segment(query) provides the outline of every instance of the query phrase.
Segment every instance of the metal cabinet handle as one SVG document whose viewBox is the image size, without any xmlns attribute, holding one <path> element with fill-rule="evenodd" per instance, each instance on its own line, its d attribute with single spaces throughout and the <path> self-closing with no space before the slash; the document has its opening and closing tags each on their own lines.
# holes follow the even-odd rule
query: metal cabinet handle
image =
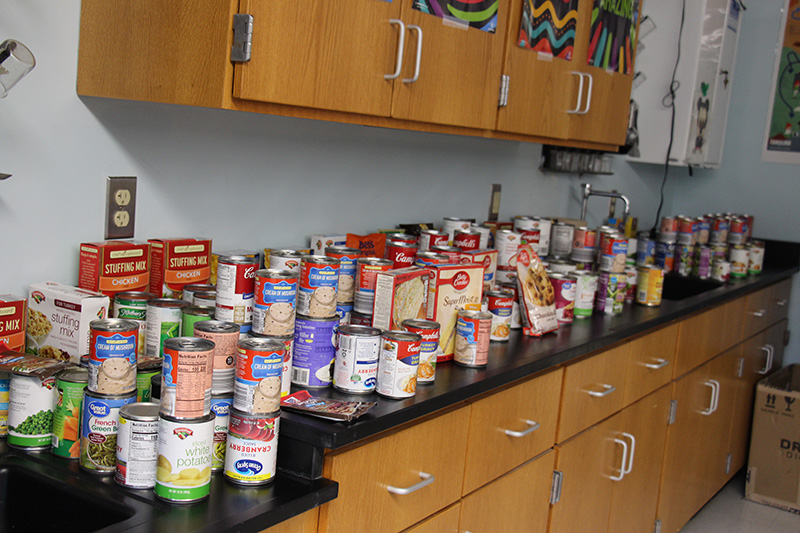
<svg viewBox="0 0 800 533">
<path fill-rule="evenodd" d="M 604 397 L 610 394 L 616 390 L 614 386 L 607 384 L 600 384 L 604 388 L 604 392 L 591 391 L 591 390 L 585 392 L 594 397 Z"/>
<path fill-rule="evenodd" d="M 622 435 L 627 438 L 631 440 L 630 450 L 630 454 L 628 458 L 628 463 L 624 470 L 623 474 L 626 475 L 631 473 L 633 467 L 635 454 L 636 441 L 635 436 L 627 432 L 623 432 Z"/>
<path fill-rule="evenodd" d="M 656 358 L 657 363 L 641 363 L 647 368 L 655 370 L 660 369 L 666 367 L 669 363 L 669 361 L 665 359 L 661 358 Z"/>
<path fill-rule="evenodd" d="M 769 373 L 772 369 L 774 356 L 774 348 L 771 344 L 767 344 L 763 346 L 760 349 L 766 352 L 766 358 L 765 365 L 762 369 L 758 371 L 758 374 L 764 375 Z"/>
<path fill-rule="evenodd" d="M 399 495 L 406 495 L 414 492 L 422 488 L 431 484 L 435 481 L 435 477 L 431 474 L 423 472 L 419 472 L 419 476 L 423 481 L 409 487 L 405 488 L 400 488 L 392 486 L 387 486 L 387 490 L 391 493 Z"/>
<path fill-rule="evenodd" d="M 709 407 L 700 411 L 701 414 L 707 416 L 713 414 L 717 410 L 718 404 L 718 400 L 719 382 L 715 380 L 709 380 L 704 382 L 704 386 L 705 385 L 711 388 L 711 399 Z"/>
<path fill-rule="evenodd" d="M 409 84 L 414 83 L 419 80 L 422 48 L 423 42 L 423 32 L 420 26 L 414 25 L 409 25 L 408 28 L 411 31 L 417 31 L 417 37 L 416 60 L 414 74 L 411 78 L 404 78 L 401 82 Z"/>
<path fill-rule="evenodd" d="M 398 19 L 389 19 L 390 24 L 399 26 L 399 32 L 396 63 L 396 71 L 392 74 L 384 74 L 384 78 L 387 80 L 397 79 L 400 75 L 402 68 L 404 50 L 406 27 L 402 20 Z"/>
<path fill-rule="evenodd" d="M 775 301 L 775 304 L 780 307 L 784 307 L 788 302 L 788 300 L 784 299 L 779 300 Z"/>
<path fill-rule="evenodd" d="M 624 478 L 625 474 L 625 468 L 627 463 L 628 449 L 628 445 L 626 441 L 618 438 L 614 438 L 613 441 L 623 446 L 623 452 L 621 464 L 619 470 L 619 475 L 611 476 L 610 475 L 610 479 L 614 481 L 620 481 Z"/>
<path fill-rule="evenodd" d="M 579 114 L 584 115 L 588 113 L 590 109 L 592 96 L 593 82 L 593 77 L 590 73 L 583 74 L 588 77 L 589 83 L 587 91 L 587 96 L 586 105 L 584 110 L 578 113 Z"/>
<path fill-rule="evenodd" d="M 583 92 L 584 82 L 584 74 L 578 71 L 574 71 L 570 74 L 577 75 L 579 78 L 579 84 L 578 95 L 575 109 L 568 110 L 566 114 L 578 114 L 580 110 Z"/>
<path fill-rule="evenodd" d="M 755 311 L 748 313 L 758 318 L 761 318 L 765 316 L 766 314 L 766 310 L 760 309 L 762 310 Z"/>
<path fill-rule="evenodd" d="M 506 435 L 517 438 L 526 436 L 539 429 L 540 425 L 539 423 L 531 420 L 525 420 L 526 424 L 531 427 L 522 431 L 514 431 L 509 429 L 505 429 L 504 432 Z"/>
</svg>

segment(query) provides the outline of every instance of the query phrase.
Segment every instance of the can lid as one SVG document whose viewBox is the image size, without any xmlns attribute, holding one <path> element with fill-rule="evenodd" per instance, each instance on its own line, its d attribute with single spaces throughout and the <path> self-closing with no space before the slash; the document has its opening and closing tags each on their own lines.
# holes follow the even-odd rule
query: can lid
<svg viewBox="0 0 800 533">
<path fill-rule="evenodd" d="M 424 329 L 440 329 L 440 324 L 435 321 L 423 319 L 407 319 L 402 322 L 403 327 L 412 327 Z"/>
<path fill-rule="evenodd" d="M 252 257 L 244 255 L 237 255 L 220 255 L 218 259 L 218 263 L 241 264 L 259 264 L 260 262 L 259 257 Z"/>
<path fill-rule="evenodd" d="M 491 290 L 493 291 L 488 291 L 484 293 L 486 297 L 509 298 L 513 297 L 513 292 L 509 291 L 499 290 Z"/>
<path fill-rule="evenodd" d="M 392 330 L 388 331 L 384 331 L 382 334 L 383 337 L 388 339 L 401 341 L 412 342 L 421 342 L 422 338 L 421 335 L 415 333 L 397 330 Z"/>
<path fill-rule="evenodd" d="M 191 305 L 189 302 L 182 300 L 171 298 L 155 298 L 147 302 L 147 306 L 170 308 L 180 308 L 186 306 Z"/>
<path fill-rule="evenodd" d="M 121 407 L 119 413 L 120 417 L 124 417 L 131 420 L 142 421 L 157 421 L 159 413 L 160 405 L 156 403 L 146 402 L 135 402 Z"/>
<path fill-rule="evenodd" d="M 376 328 L 363 325 L 343 325 L 338 328 L 339 334 L 351 335 L 356 336 L 378 336 L 381 334 L 381 330 Z"/>
<path fill-rule="evenodd" d="M 260 351 L 275 351 L 284 352 L 286 348 L 285 344 L 282 342 L 268 338 L 260 337 L 247 337 L 249 338 L 239 339 L 238 346 L 245 349 Z"/>
<path fill-rule="evenodd" d="M 490 313 L 476 310 L 458 310 L 458 316 L 461 317 L 482 319 L 490 319 L 494 316 Z"/>
<path fill-rule="evenodd" d="M 310 263 L 330 265 L 339 265 L 341 261 L 337 258 L 330 257 L 318 255 L 303 255 L 301 258 L 302 262 L 306 263 Z"/>
<path fill-rule="evenodd" d="M 113 298 L 115 302 L 119 302 L 120 300 L 147 301 L 157 298 L 157 295 L 153 293 L 140 291 L 125 291 L 114 294 Z"/>
<path fill-rule="evenodd" d="M 92 320 L 89 324 L 91 329 L 106 332 L 113 332 L 138 331 L 139 327 L 138 323 L 130 320 L 114 318 L 102 319 Z"/>
<path fill-rule="evenodd" d="M 255 272 L 256 277 L 267 278 L 292 279 L 299 279 L 299 273 L 294 271 L 289 270 L 275 269 L 269 268 L 271 269 L 260 269 Z"/>
<path fill-rule="evenodd" d="M 56 374 L 56 379 L 62 381 L 73 383 L 88 383 L 88 369 L 84 368 L 68 368 Z"/>
<path fill-rule="evenodd" d="M 270 256 L 285 257 L 302 257 L 302 253 L 298 251 L 289 249 L 284 249 L 280 250 L 270 250 Z"/>
<path fill-rule="evenodd" d="M 235 323 L 216 320 L 210 320 L 208 321 L 195 322 L 194 327 L 195 331 L 201 331 L 207 333 L 233 333 L 240 334 L 241 325 Z"/>
<path fill-rule="evenodd" d="M 360 264 L 370 265 L 377 266 L 390 266 L 394 264 L 392 260 L 374 257 L 361 257 L 356 261 Z"/>
<path fill-rule="evenodd" d="M 215 313 L 215 308 L 208 306 L 187 306 L 180 309 L 182 314 L 186 315 L 197 316 L 204 316 L 213 317 Z"/>
<path fill-rule="evenodd" d="M 211 340 L 194 337 L 176 337 L 165 339 L 163 348 L 168 349 L 186 351 L 207 351 L 215 349 L 215 343 Z"/>
<path fill-rule="evenodd" d="M 139 355 L 137 363 L 137 372 L 148 373 L 158 371 L 162 366 L 163 359 L 161 357 L 155 356 L 148 357 Z"/>
</svg>

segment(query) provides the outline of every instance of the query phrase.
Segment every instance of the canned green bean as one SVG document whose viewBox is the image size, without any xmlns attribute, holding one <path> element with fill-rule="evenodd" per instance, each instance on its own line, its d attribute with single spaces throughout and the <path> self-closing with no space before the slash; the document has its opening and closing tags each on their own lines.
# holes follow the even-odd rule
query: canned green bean
<svg viewBox="0 0 800 533">
<path fill-rule="evenodd" d="M 181 321 L 180 336 L 194 336 L 194 324 L 198 322 L 208 321 L 214 318 L 215 311 L 214 307 L 192 305 L 181 308 Z"/>
<path fill-rule="evenodd" d="M 84 391 L 88 382 L 88 370 L 83 368 L 76 368 L 63 370 L 56 375 L 56 399 L 53 418 L 53 433 L 51 439 L 51 454 L 69 459 L 80 459 L 80 414 Z"/>
<path fill-rule="evenodd" d="M 137 374 L 136 378 L 137 392 L 137 402 L 150 402 L 152 396 L 151 391 L 152 377 L 157 376 L 160 378 L 162 370 L 162 359 L 157 357 L 140 357 L 137 364 Z"/>
<path fill-rule="evenodd" d="M 115 473 L 116 467 L 117 434 L 120 408 L 127 404 L 134 403 L 136 399 L 136 391 L 121 395 L 106 395 L 93 392 L 87 389 L 84 394 L 81 422 L 81 444 L 80 465 L 83 470 L 94 474 L 111 475 Z"/>
<path fill-rule="evenodd" d="M 222 471 L 225 463 L 225 454 L 230 416 L 230 412 L 233 402 L 233 392 L 221 394 L 213 394 L 211 402 L 211 410 L 215 413 L 212 461 L 212 472 Z"/>
</svg>

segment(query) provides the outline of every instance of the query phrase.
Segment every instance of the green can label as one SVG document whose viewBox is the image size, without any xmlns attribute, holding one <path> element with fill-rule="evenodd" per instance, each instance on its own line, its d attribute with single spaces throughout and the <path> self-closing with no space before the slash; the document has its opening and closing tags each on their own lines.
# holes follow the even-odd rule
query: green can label
<svg viewBox="0 0 800 533">
<path fill-rule="evenodd" d="M 0 437 L 5 437 L 7 434 L 8 410 L 10 379 L 10 375 L 4 372 L 0 372 Z"/>
<path fill-rule="evenodd" d="M 150 402 L 152 398 L 151 382 L 151 378 L 161 374 L 161 369 L 156 369 L 158 370 L 137 373 L 136 381 L 137 387 L 137 402 Z"/>
<path fill-rule="evenodd" d="M 87 383 L 79 383 L 64 381 L 56 379 L 56 403 L 53 418 L 53 434 L 51 438 L 51 452 L 58 456 L 71 459 L 80 459 L 80 415 L 84 392 Z"/>
<path fill-rule="evenodd" d="M 207 419 L 199 421 L 175 421 L 160 417 L 158 435 L 158 451 L 155 493 L 159 498 L 175 502 L 193 502 L 207 497 L 210 491 L 210 483 L 214 429 L 214 416 L 212 415 Z"/>
<path fill-rule="evenodd" d="M 128 397 L 105 398 L 97 397 L 87 391 L 84 395 L 84 399 L 82 411 L 80 464 L 82 468 L 92 471 L 111 474 L 115 472 L 116 462 L 117 435 L 119 419 L 119 409 L 126 404 L 133 403 L 137 397 L 132 392 Z"/>
<path fill-rule="evenodd" d="M 194 324 L 198 322 L 207 321 L 212 319 L 212 317 L 208 315 L 193 315 L 186 313 L 182 314 L 181 331 L 181 335 L 190 337 L 194 336 Z"/>
<path fill-rule="evenodd" d="M 55 400 L 55 378 L 50 378 L 42 382 L 38 377 L 24 376 L 15 374 L 11 376 L 8 424 L 8 433 L 7 440 L 10 445 L 25 448 L 46 448 L 51 445 L 53 411 Z"/>
</svg>

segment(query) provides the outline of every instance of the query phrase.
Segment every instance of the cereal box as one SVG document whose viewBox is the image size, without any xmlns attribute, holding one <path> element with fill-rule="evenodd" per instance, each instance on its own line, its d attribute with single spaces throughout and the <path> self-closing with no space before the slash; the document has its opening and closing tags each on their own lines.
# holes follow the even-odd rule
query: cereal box
<svg viewBox="0 0 800 533">
<path fill-rule="evenodd" d="M 100 292 L 110 297 L 119 292 L 128 291 L 147 291 L 150 283 L 150 244 L 142 242 L 113 240 L 107 241 L 81 244 L 80 249 L 79 280 L 78 286 L 83 289 Z"/>
<path fill-rule="evenodd" d="M 383 330 L 402 330 L 403 321 L 409 319 L 422 319 L 426 317 L 427 305 L 429 270 L 415 267 L 396 269 L 378 273 L 376 277 L 375 297 L 373 307 L 373 327 Z"/>
<path fill-rule="evenodd" d="M 527 335 L 540 336 L 548 332 L 558 329 L 558 324 L 555 306 L 555 295 L 553 287 L 541 261 L 530 245 L 526 244 L 519 247 L 517 255 L 517 279 L 519 294 L 519 304 L 524 326 L 523 333 Z"/>
<path fill-rule="evenodd" d="M 483 250 L 461 251 L 459 262 L 463 264 L 469 263 L 482 265 L 484 269 L 483 286 L 483 291 L 488 291 L 493 289 L 496 283 L 495 276 L 496 278 L 498 251 L 493 249 L 485 249 Z"/>
<path fill-rule="evenodd" d="M 437 322 L 441 325 L 440 338 L 440 352 L 437 358 L 437 362 L 452 360 L 453 356 L 456 324 L 458 311 L 462 309 L 469 310 L 480 310 L 481 306 L 484 269 L 483 265 L 467 264 L 442 264 L 428 266 L 431 273 L 429 284 L 427 318 Z"/>
<path fill-rule="evenodd" d="M 209 284 L 216 285 L 217 281 L 217 268 L 220 255 L 221 256 L 234 256 L 232 255 L 243 256 L 258 259 L 259 261 L 259 269 L 261 264 L 263 264 L 263 258 L 261 252 L 252 250 L 237 249 L 211 253 Z"/>
<path fill-rule="evenodd" d="M 0 352 L 8 350 L 23 352 L 25 348 L 26 302 L 25 298 L 7 294 L 9 295 L 0 295 Z"/>
<path fill-rule="evenodd" d="M 81 356 L 89 353 L 90 321 L 97 319 L 105 319 L 109 308 L 109 297 L 99 293 L 61 284 L 56 282 L 48 281 L 31 285 L 28 302 L 27 325 L 27 352 L 38 356 L 72 362 L 78 364 Z"/>
<path fill-rule="evenodd" d="M 188 284 L 203 284 L 208 283 L 210 272 L 211 240 L 200 238 L 173 238 L 169 239 L 149 239 L 151 247 L 150 256 L 151 263 L 150 292 L 163 297 L 180 298 L 182 294 L 182 287 Z"/>
<path fill-rule="evenodd" d="M 310 246 L 314 255 L 325 255 L 325 248 L 333 246 L 345 246 L 347 241 L 347 235 L 312 235 L 310 239 Z"/>
</svg>

